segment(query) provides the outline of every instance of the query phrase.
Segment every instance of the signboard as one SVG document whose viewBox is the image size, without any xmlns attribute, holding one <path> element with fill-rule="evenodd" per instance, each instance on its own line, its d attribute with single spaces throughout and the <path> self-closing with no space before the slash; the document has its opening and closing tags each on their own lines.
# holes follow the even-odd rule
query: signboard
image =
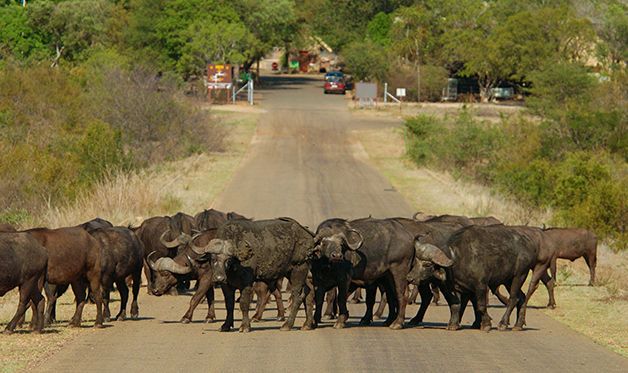
<svg viewBox="0 0 628 373">
<path fill-rule="evenodd" d="M 406 95 L 406 89 L 404 88 L 397 88 L 396 91 L 396 96 L 399 97 L 405 97 Z"/>
<path fill-rule="evenodd" d="M 230 64 L 208 64 L 207 69 L 207 83 L 209 89 L 231 89 L 232 85 L 232 70 Z"/>
<path fill-rule="evenodd" d="M 377 85 L 378 84 L 374 83 L 359 82 L 355 84 L 356 98 L 361 99 L 372 99 L 372 100 L 377 98 Z"/>
</svg>

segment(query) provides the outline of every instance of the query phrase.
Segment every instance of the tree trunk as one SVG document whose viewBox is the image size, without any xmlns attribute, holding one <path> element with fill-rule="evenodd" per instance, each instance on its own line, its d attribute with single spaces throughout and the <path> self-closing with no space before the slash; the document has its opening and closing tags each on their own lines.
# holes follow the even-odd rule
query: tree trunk
<svg viewBox="0 0 628 373">
<path fill-rule="evenodd" d="M 491 101 L 493 97 L 492 96 L 492 89 L 496 85 L 496 80 L 488 76 L 480 76 L 478 80 L 480 91 L 480 96 L 481 102 L 486 103 Z"/>
</svg>

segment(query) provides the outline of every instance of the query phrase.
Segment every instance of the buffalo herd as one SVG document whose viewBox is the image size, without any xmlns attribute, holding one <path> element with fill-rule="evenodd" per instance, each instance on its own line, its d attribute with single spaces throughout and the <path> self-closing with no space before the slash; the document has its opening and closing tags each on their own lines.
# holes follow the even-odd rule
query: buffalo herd
<svg viewBox="0 0 628 373">
<path fill-rule="evenodd" d="M 190 323 L 195 309 L 204 298 L 208 304 L 207 323 L 215 320 L 214 289 L 219 287 L 223 293 L 227 314 L 220 331 L 230 331 L 233 327 L 237 289 L 242 317 L 238 330 L 249 333 L 252 321 L 260 321 L 266 305 L 274 296 L 282 331 L 292 329 L 302 303 L 306 312 L 303 330 L 315 329 L 323 318 L 335 318 L 334 328 L 346 328 L 349 316 L 347 305 L 351 293 L 365 289 L 366 312 L 358 324 L 367 326 L 388 307 L 388 315 L 384 323 L 392 329 L 421 325 L 430 302 L 442 294 L 450 309 L 449 330 L 459 329 L 465 308 L 471 302 L 475 317 L 472 327 L 486 331 L 493 328 L 487 310 L 489 292 L 494 293 L 505 306 L 505 311 L 497 326 L 500 331 L 508 328 L 512 312 L 517 310 L 512 331 L 524 328 L 527 304 L 541 280 L 549 291 L 549 308 L 555 308 L 554 289 L 557 258 L 573 260 L 583 257 L 590 270 L 590 286 L 595 282 L 597 238 L 591 231 L 577 228 L 544 228 L 505 225 L 494 217 L 435 216 L 418 213 L 411 218 L 364 218 L 352 220 L 333 218 L 321 222 L 315 231 L 288 217 L 255 221 L 233 212 L 227 214 L 210 208 L 192 216 L 183 213 L 146 219 L 139 227 L 116 227 L 104 219 L 97 218 L 77 226 L 54 229 L 36 228 L 19 231 L 7 224 L 0 224 L 0 296 L 19 286 L 19 303 L 15 315 L 6 326 L 5 333 L 11 333 L 21 323 L 28 308 L 32 309 L 31 329 L 35 332 L 56 321 L 55 305 L 57 298 L 71 286 L 77 307 L 68 325 L 80 327 L 83 308 L 91 300 L 96 306 L 95 328 L 113 319 L 120 321 L 126 319 L 130 286 L 132 295 L 130 318 L 139 317 L 138 299 L 143 269 L 149 294 L 156 296 L 184 291 L 195 281 L 194 294 L 181 322 Z M 120 308 L 115 317 L 110 316 L 109 301 L 114 284 L 120 296 Z M 406 307 L 420 295 L 420 306 L 416 315 L 406 322 Z M 285 309 L 281 295 L 284 279 L 288 279 L 289 305 Z M 253 296 L 257 298 L 255 313 L 249 316 Z M 378 289 L 381 293 L 380 307 L 374 312 Z M 531 278 L 527 289 L 522 288 L 531 271 Z M 499 291 L 505 287 L 506 296 Z"/>
</svg>

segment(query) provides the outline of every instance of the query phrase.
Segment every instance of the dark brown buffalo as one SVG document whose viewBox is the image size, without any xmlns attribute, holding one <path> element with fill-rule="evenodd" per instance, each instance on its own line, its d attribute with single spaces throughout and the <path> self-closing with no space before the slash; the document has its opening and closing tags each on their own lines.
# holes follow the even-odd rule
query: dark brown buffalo
<svg viewBox="0 0 628 373">
<path fill-rule="evenodd" d="M 135 233 L 143 244 L 144 248 L 144 260 L 151 253 L 153 253 L 153 260 L 163 257 L 167 257 L 174 258 L 177 254 L 177 248 L 186 242 L 182 241 L 196 233 L 196 224 L 193 217 L 183 213 L 178 213 L 173 216 L 152 217 L 144 221 L 138 228 L 134 229 Z M 145 260 L 144 267 L 144 271 L 147 281 L 147 291 L 151 295 L 152 279 L 153 273 Z"/>
<path fill-rule="evenodd" d="M 393 219 L 378 219 L 366 218 L 349 221 L 342 219 L 328 219 L 318 226 L 315 238 L 316 247 L 315 252 L 317 259 L 312 261 L 312 272 L 316 293 L 316 323 L 320 320 L 321 310 L 325 292 L 334 287 L 338 286 L 338 297 L 339 317 L 334 327 L 342 328 L 348 316 L 346 305 L 350 282 L 355 286 L 367 287 L 366 299 L 367 311 L 360 323 L 366 326 L 372 322 L 375 293 L 378 285 L 385 285 L 390 309 L 389 318 L 386 323 L 393 329 L 399 329 L 403 327 L 405 315 L 407 282 L 406 277 L 414 257 L 413 241 L 414 237 L 398 222 Z"/>
<path fill-rule="evenodd" d="M 76 227 L 57 229 L 36 228 L 23 231 L 31 234 L 40 244 L 46 248 L 48 255 L 48 261 L 46 281 L 52 286 L 46 286 L 46 293 L 48 300 L 46 311 L 46 321 L 51 322 L 51 313 L 57 300 L 56 285 L 71 285 L 75 296 L 76 304 L 76 311 L 70 322 L 70 326 L 80 326 L 83 309 L 87 299 L 87 288 L 94 294 L 97 311 L 95 327 L 103 327 L 102 296 L 100 281 L 101 271 L 101 262 L 100 245 L 86 230 Z"/>
<path fill-rule="evenodd" d="M 291 305 L 289 315 L 280 330 L 290 330 L 294 324 L 297 311 L 306 297 L 306 319 L 302 329 L 314 328 L 312 316 L 312 294 L 309 290 L 307 277 L 310 268 L 309 261 L 313 252 L 313 240 L 311 232 L 290 217 L 270 220 L 255 221 L 243 220 L 230 220 L 218 229 L 217 238 L 212 240 L 201 252 L 211 254 L 214 272 L 213 277 L 216 283 L 220 283 L 223 289 L 232 288 L 228 293 L 234 294 L 234 285 L 241 289 L 240 305 L 242 312 L 241 333 L 250 331 L 249 309 L 255 280 L 265 282 L 273 292 L 278 280 L 288 277 L 292 286 L 291 295 L 294 300 Z M 234 307 L 235 296 L 231 295 L 225 300 L 228 311 Z"/>
<path fill-rule="evenodd" d="M 91 231 L 102 228 L 109 228 L 114 227 L 112 223 L 104 219 L 100 218 L 95 218 L 91 220 L 81 224 L 79 226 L 91 233 Z"/>
<path fill-rule="evenodd" d="M 539 245 L 530 235 L 519 230 L 499 225 L 490 226 L 470 226 L 459 230 L 451 236 L 446 245 L 440 248 L 431 244 L 422 243 L 419 238 L 415 244 L 415 256 L 423 265 L 414 265 L 408 276 L 409 281 L 417 283 L 432 277 L 440 277 L 445 281 L 450 282 L 460 299 L 460 305 L 465 305 L 469 299 L 473 301 L 476 312 L 476 321 L 475 326 L 487 331 L 491 329 L 491 320 L 487 312 L 488 289 L 494 291 L 501 285 L 505 285 L 510 291 L 510 298 L 505 312 L 499 324 L 499 330 L 507 329 L 510 316 L 516 305 L 518 309 L 517 322 L 513 330 L 520 329 L 525 321 L 526 298 L 521 289 L 528 273 L 537 263 Z M 451 316 L 448 329 L 453 330 L 458 329 L 463 307 L 451 307 Z"/>
<path fill-rule="evenodd" d="M 208 312 L 204 322 L 212 322 L 215 318 L 215 314 L 213 302 L 214 299 L 213 274 L 211 263 L 209 256 L 197 249 L 197 245 L 207 245 L 211 239 L 216 237 L 216 229 L 211 229 L 200 233 L 191 238 L 187 244 L 182 247 L 174 258 L 164 257 L 154 259 L 154 253 L 149 254 L 147 261 L 154 274 L 153 279 L 152 293 L 157 296 L 163 295 L 175 286 L 182 281 L 197 280 L 197 287 L 195 292 L 190 301 L 189 307 L 187 311 L 179 322 L 186 323 L 191 322 L 195 308 L 205 296 L 208 304 Z"/>
<path fill-rule="evenodd" d="M 463 226 L 478 225 L 485 226 L 498 224 L 502 224 L 502 222 L 496 218 L 491 216 L 489 217 L 473 217 L 469 218 L 465 216 L 451 215 L 442 215 L 438 216 L 425 214 L 421 212 L 414 213 L 413 219 L 418 221 L 425 222 L 435 222 L 452 223 L 459 224 Z"/>
<path fill-rule="evenodd" d="M 17 232 L 17 229 L 10 224 L 6 223 L 0 223 L 0 233 L 3 232 Z"/>
<path fill-rule="evenodd" d="M 5 333 L 9 334 L 13 332 L 17 324 L 23 317 L 28 306 L 32 303 L 35 310 L 32 325 L 35 332 L 41 332 L 44 325 L 44 314 L 45 302 L 41 290 L 46 274 L 48 259 L 47 251 L 37 240 L 27 233 L 0 233 L 0 296 L 4 296 L 9 291 L 19 286 L 20 297 L 18 307 L 14 316 L 6 326 Z"/>
<path fill-rule="evenodd" d="M 201 231 L 218 228 L 227 221 L 229 220 L 248 219 L 240 214 L 234 212 L 230 212 L 226 213 L 213 209 L 207 209 L 195 215 L 194 218 L 197 228 Z"/>
<path fill-rule="evenodd" d="M 129 290 L 125 280 L 128 276 L 132 277 L 133 284 L 132 289 L 133 298 L 131 306 L 131 318 L 137 318 L 139 314 L 137 299 L 141 283 L 141 275 L 143 263 L 143 244 L 130 229 L 122 227 L 109 227 L 92 230 L 91 235 L 97 239 L 101 248 L 101 284 L 103 292 L 104 308 L 104 315 L 105 321 L 109 321 L 111 316 L 109 305 L 111 289 L 115 283 L 121 298 L 120 310 L 115 319 L 122 322 L 126 317 L 126 311 L 129 295 Z"/>
</svg>

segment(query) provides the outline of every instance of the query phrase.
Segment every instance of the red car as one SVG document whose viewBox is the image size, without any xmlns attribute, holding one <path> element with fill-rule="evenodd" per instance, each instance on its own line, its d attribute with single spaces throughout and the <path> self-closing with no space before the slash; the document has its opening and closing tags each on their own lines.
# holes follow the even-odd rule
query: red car
<svg viewBox="0 0 628 373">
<path fill-rule="evenodd" d="M 338 93 L 345 94 L 346 89 L 346 85 L 344 79 L 340 77 L 333 77 L 324 82 L 324 92 L 325 94 L 332 93 Z"/>
</svg>

